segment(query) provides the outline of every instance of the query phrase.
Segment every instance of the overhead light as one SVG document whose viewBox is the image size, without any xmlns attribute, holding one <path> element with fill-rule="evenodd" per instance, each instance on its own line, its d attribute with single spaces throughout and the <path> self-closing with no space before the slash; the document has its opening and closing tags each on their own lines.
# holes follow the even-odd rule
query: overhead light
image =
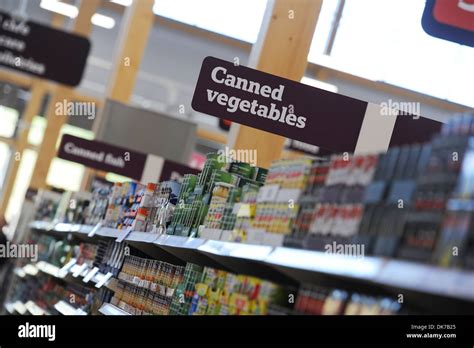
<svg viewBox="0 0 474 348">
<path fill-rule="evenodd" d="M 41 0 L 40 7 L 46 10 L 47 10 L 66 16 L 70 18 L 76 18 L 78 14 L 78 8 L 70 4 L 65 3 L 57 0 Z"/>
<path fill-rule="evenodd" d="M 132 4 L 133 0 L 110 0 L 110 2 L 118 4 L 124 6 L 128 7 L 129 6 Z"/>
<path fill-rule="evenodd" d="M 54 12 L 65 16 L 73 19 L 77 17 L 79 12 L 78 8 L 72 5 L 56 0 L 41 0 L 40 7 L 46 10 Z M 91 17 L 92 24 L 108 29 L 112 29 L 115 25 L 115 21 L 113 18 L 96 13 Z"/>
<path fill-rule="evenodd" d="M 315 87 L 321 89 L 331 92 L 337 93 L 339 91 L 338 90 L 337 86 L 321 81 L 304 76 L 301 80 L 301 83 Z"/>
<path fill-rule="evenodd" d="M 95 13 L 91 18 L 91 19 L 92 24 L 108 29 L 112 29 L 115 25 L 115 21 L 113 18 L 97 13 Z"/>
</svg>

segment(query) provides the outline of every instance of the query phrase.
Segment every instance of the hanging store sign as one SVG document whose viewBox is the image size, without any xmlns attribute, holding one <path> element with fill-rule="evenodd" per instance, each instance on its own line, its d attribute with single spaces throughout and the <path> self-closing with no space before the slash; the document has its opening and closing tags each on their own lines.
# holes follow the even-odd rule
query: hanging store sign
<svg viewBox="0 0 474 348">
<path fill-rule="evenodd" d="M 165 160 L 161 173 L 159 181 L 164 181 L 171 180 L 181 182 L 185 174 L 195 174 L 195 175 L 199 174 L 200 170 L 195 169 L 188 166 L 169 160 Z"/>
<path fill-rule="evenodd" d="M 64 159 L 85 165 L 85 166 L 107 172 L 111 172 L 137 180 L 141 180 L 147 160 L 147 155 L 124 148 L 97 141 L 92 141 L 65 134 L 62 138 L 58 153 L 58 157 Z"/>
<path fill-rule="evenodd" d="M 196 174 L 200 171 L 189 167 L 163 158 L 152 154 L 144 154 L 121 147 L 98 141 L 92 141 L 65 134 L 62 138 L 57 157 L 82 164 L 88 167 L 107 172 L 115 173 L 135 180 L 144 183 L 155 182 L 169 180 L 178 180 L 185 174 Z"/>
<path fill-rule="evenodd" d="M 212 57 L 208 57 L 204 59 L 192 101 L 192 106 L 194 110 L 306 143 L 336 152 L 354 152 L 358 153 L 384 151 L 391 145 L 400 142 L 392 135 L 399 134 L 396 129 L 401 123 L 407 133 L 403 135 L 403 139 L 415 142 L 430 138 L 434 131 L 439 131 L 441 123 L 418 116 L 414 116 L 384 107 L 327 91 L 242 66 L 238 66 L 223 60 Z"/>
<path fill-rule="evenodd" d="M 425 32 L 432 36 L 472 47 L 474 47 L 474 0 L 427 0 L 422 19 L 422 26 Z"/>
<path fill-rule="evenodd" d="M 70 86 L 77 86 L 81 81 L 90 49 L 90 42 L 86 38 L 42 25 L 34 22 L 22 20 L 0 11 L 0 66 Z"/>
</svg>

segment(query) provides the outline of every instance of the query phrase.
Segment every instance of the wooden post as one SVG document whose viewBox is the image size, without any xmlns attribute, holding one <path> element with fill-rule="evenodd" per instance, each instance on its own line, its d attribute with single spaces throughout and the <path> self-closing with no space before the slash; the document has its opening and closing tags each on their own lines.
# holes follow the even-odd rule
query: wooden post
<svg viewBox="0 0 474 348">
<path fill-rule="evenodd" d="M 106 98 L 124 103 L 128 103 L 132 95 L 137 77 L 148 40 L 149 34 L 153 27 L 155 19 L 155 16 L 153 12 L 154 0 L 135 0 L 126 10 L 119 34 L 118 41 L 114 56 L 116 57 L 108 83 Z M 99 176 L 99 172 L 92 169 L 87 168 L 82 179 L 81 188 L 83 190 L 87 189 L 94 174 Z M 101 120 L 101 112 L 94 121 L 93 128 L 95 135 L 100 128 Z"/>
<path fill-rule="evenodd" d="M 17 138 L 13 147 L 15 152 L 14 157 L 16 158 L 12 162 L 5 181 L 4 190 L 0 206 L 0 216 L 5 214 L 11 194 L 13 190 L 21 159 L 25 148 L 27 147 L 29 130 L 34 117 L 38 113 L 46 90 L 45 85 L 41 80 L 35 80 L 32 85 L 30 98 L 21 119 L 21 124 Z"/>
<path fill-rule="evenodd" d="M 252 50 L 249 65 L 259 70 L 296 81 L 300 81 L 304 74 L 307 64 L 307 58 L 323 0 L 269 0 L 259 37 Z M 283 137 L 242 125 L 232 124 L 229 136 L 228 146 L 235 149 L 248 149 L 257 150 L 257 162 L 259 166 L 268 168 L 272 162 L 280 157 L 284 146 L 285 138 Z"/>
<path fill-rule="evenodd" d="M 66 17 L 57 13 L 53 13 L 51 21 L 51 26 L 58 29 L 62 28 L 64 25 Z"/>
<path fill-rule="evenodd" d="M 73 95 L 73 90 L 69 87 L 58 85 L 55 92 L 51 96 L 47 110 L 47 125 L 42 142 L 40 146 L 37 159 L 30 184 L 30 187 L 38 189 L 46 187 L 46 179 L 52 161 L 56 154 L 56 144 L 62 127 L 67 121 L 67 115 L 56 115 L 55 104 L 64 100 L 70 100 Z M 73 32 L 83 36 L 88 37 L 92 29 L 91 18 L 101 4 L 102 0 L 81 0 L 78 16 L 74 22 Z"/>
<path fill-rule="evenodd" d="M 133 91 L 138 73 L 148 40 L 149 34 L 153 26 L 155 20 L 153 10 L 154 0 L 136 0 L 126 10 L 120 32 L 118 44 L 115 55 L 116 59 L 113 66 L 114 67 L 108 84 L 107 97 L 120 102 L 128 103 Z"/>
<path fill-rule="evenodd" d="M 15 84 L 21 87 L 26 88 L 30 88 L 32 84 L 33 80 L 33 79 L 29 77 L 19 73 L 14 72 L 1 68 L 0 71 L 0 79 L 4 82 Z"/>
</svg>

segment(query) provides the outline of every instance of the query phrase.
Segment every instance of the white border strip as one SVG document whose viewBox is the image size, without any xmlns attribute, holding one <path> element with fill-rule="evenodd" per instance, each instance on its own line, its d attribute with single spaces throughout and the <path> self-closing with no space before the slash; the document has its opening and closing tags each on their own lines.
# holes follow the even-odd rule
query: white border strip
<svg viewBox="0 0 474 348">
<path fill-rule="evenodd" d="M 367 107 L 354 152 L 355 155 L 386 152 L 389 146 L 393 131 L 394 130 L 398 112 L 395 111 L 389 115 L 382 115 L 381 111 L 382 107 L 379 105 L 368 103 Z"/>
<path fill-rule="evenodd" d="M 165 162 L 164 158 L 158 156 L 152 155 L 148 155 L 145 163 L 140 182 L 145 184 L 150 183 L 156 183 L 159 179 Z"/>
</svg>

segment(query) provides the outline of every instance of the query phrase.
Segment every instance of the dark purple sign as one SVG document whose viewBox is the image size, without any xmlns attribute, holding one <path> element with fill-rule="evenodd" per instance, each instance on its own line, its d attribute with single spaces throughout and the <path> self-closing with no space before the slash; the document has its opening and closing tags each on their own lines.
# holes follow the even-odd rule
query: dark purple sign
<svg viewBox="0 0 474 348">
<path fill-rule="evenodd" d="M 389 145 L 414 143 L 429 139 L 433 133 L 439 131 L 441 123 L 419 116 L 413 117 L 397 110 L 392 114 L 385 115 L 381 106 L 323 90 L 243 66 L 239 66 L 223 60 L 212 57 L 206 57 L 203 62 L 191 105 L 194 110 L 282 136 L 304 143 L 319 146 L 319 155 L 325 155 L 335 152 L 353 152 L 357 149 L 367 150 L 367 144 L 373 140 L 378 143 L 375 151 L 386 150 Z M 396 117 L 395 122 L 390 122 L 390 117 Z"/>
<path fill-rule="evenodd" d="M 203 62 L 199 77 L 192 101 L 192 107 L 197 111 L 297 140 L 337 151 L 354 151 L 367 106 L 366 102 L 333 93 L 269 74 L 243 66 L 238 66 L 220 59 L 212 57 L 206 57 Z"/>
<path fill-rule="evenodd" d="M 81 81 L 90 49 L 90 42 L 86 38 L 29 21 L 18 19 L 4 12 L 0 12 L 0 65 L 20 72 L 72 86 L 77 86 Z"/>
<path fill-rule="evenodd" d="M 98 141 L 91 141 L 65 134 L 62 138 L 58 153 L 58 157 L 67 160 L 82 164 L 88 167 L 97 169 L 102 171 L 111 172 L 131 178 L 139 181 L 142 179 L 142 175 L 145 165 L 147 159 L 147 155 L 127 149 Z"/>
<path fill-rule="evenodd" d="M 415 118 L 411 115 L 407 115 L 401 112 L 397 118 L 391 138 L 390 147 L 401 146 L 405 144 L 418 143 L 424 143 L 430 141 L 433 135 L 439 133 L 443 123 L 422 117 Z"/>
<path fill-rule="evenodd" d="M 197 174 L 201 171 L 190 167 L 170 160 L 165 160 L 161 173 L 159 182 L 170 180 L 181 181 L 182 177 L 186 174 Z"/>
</svg>

